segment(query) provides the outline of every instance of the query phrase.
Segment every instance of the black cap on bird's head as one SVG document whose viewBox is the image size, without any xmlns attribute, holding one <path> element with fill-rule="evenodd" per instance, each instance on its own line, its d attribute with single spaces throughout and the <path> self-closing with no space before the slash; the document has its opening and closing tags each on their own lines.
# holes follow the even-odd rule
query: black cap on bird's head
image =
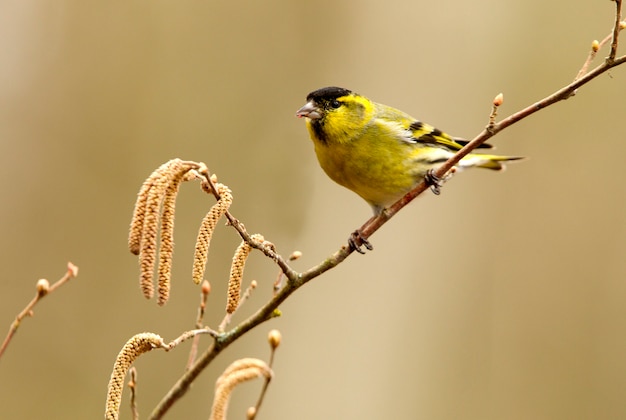
<svg viewBox="0 0 626 420">
<path fill-rule="evenodd" d="M 307 102 L 313 100 L 317 102 L 322 101 L 328 101 L 336 99 L 340 97 L 350 95 L 352 92 L 349 90 L 344 88 L 331 86 L 332 87 L 325 87 L 314 91 L 308 94 L 307 99 L 306 97 Z"/>
<path fill-rule="evenodd" d="M 340 105 L 336 100 L 341 97 L 352 94 L 352 91 L 344 88 L 336 87 L 326 87 L 314 91 L 308 94 L 306 99 L 307 103 L 297 111 L 296 115 L 299 117 L 305 117 L 314 120 L 321 119 L 327 109 L 336 108 Z"/>
</svg>

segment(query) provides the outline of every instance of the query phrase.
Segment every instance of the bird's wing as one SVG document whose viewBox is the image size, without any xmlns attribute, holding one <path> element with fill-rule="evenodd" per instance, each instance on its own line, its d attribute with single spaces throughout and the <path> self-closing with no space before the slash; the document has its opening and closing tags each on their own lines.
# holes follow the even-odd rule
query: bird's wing
<svg viewBox="0 0 626 420">
<path fill-rule="evenodd" d="M 428 124 L 416 120 L 411 122 L 407 130 L 410 134 L 410 138 L 412 142 L 430 144 L 454 150 L 458 150 L 462 148 L 462 145 L 457 142 L 450 136 L 438 129 Z"/>
<path fill-rule="evenodd" d="M 459 150 L 470 142 L 462 138 L 453 137 L 430 125 L 417 120 L 410 123 L 408 128 L 413 142 L 418 143 L 430 144 L 446 148 L 455 151 Z M 489 149 L 494 147 L 486 142 L 476 147 L 482 149 Z"/>
<path fill-rule="evenodd" d="M 422 122 L 399 110 L 381 104 L 377 104 L 375 120 L 377 124 L 385 127 L 387 131 L 395 132 L 399 139 L 404 142 L 414 144 L 423 144 L 436 146 L 453 151 L 459 150 L 469 142 L 465 139 L 453 137 L 426 123 Z M 484 143 L 477 148 L 491 148 L 491 145 Z"/>
</svg>

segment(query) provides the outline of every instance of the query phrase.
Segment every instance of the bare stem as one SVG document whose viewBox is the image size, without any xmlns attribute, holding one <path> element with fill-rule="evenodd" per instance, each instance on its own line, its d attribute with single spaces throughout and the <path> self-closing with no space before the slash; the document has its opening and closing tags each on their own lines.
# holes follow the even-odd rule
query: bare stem
<svg viewBox="0 0 626 420">
<path fill-rule="evenodd" d="M 203 320 L 205 312 L 206 307 L 206 303 L 211 290 L 210 284 L 207 280 L 203 280 L 201 288 L 201 295 L 195 327 L 197 329 L 203 328 Z M 192 365 L 195 360 L 200 339 L 200 335 L 196 335 L 193 339 L 188 360 L 187 365 L 187 370 Z"/>
<path fill-rule="evenodd" d="M 78 267 L 68 261 L 67 270 L 64 276 L 52 285 L 49 285 L 47 280 L 43 279 L 37 283 L 37 292 L 35 296 L 17 316 L 11 325 L 7 334 L 0 348 L 0 359 L 17 331 L 23 319 L 28 316 L 33 316 L 33 309 L 38 302 L 45 296 L 53 292 L 71 279 L 77 276 L 78 271 Z"/>
<path fill-rule="evenodd" d="M 618 43 L 618 39 L 619 33 L 621 29 L 621 6 L 622 0 L 614 0 L 616 4 L 615 21 L 612 34 L 611 48 L 609 56 L 606 60 L 610 63 L 614 60 L 617 54 Z"/>
<path fill-rule="evenodd" d="M 273 247 L 269 246 L 263 241 L 257 240 L 250 235 L 246 230 L 244 225 L 228 211 L 226 211 L 225 215 L 230 225 L 238 232 L 242 239 L 248 243 L 251 247 L 259 250 L 275 262 L 287 276 L 289 278 L 288 272 L 293 276 L 297 274 L 280 255 L 278 255 Z M 208 171 L 205 166 L 204 170 L 197 171 L 202 178 L 202 185 L 204 190 L 211 193 L 219 200 L 220 195 Z"/>
<path fill-rule="evenodd" d="M 130 391 L 130 399 L 131 411 L 133 420 L 139 420 L 139 415 L 138 408 L 136 399 L 137 387 L 137 372 L 136 367 L 132 366 L 129 371 L 131 379 L 128 384 Z"/>
<path fill-rule="evenodd" d="M 248 420 L 254 420 L 263 402 L 271 381 L 272 377 L 266 377 L 258 399 L 254 407 L 253 414 L 248 417 Z M 270 359 L 268 365 L 271 369 L 273 367 L 273 363 L 275 352 L 275 348 L 272 348 Z"/>
</svg>

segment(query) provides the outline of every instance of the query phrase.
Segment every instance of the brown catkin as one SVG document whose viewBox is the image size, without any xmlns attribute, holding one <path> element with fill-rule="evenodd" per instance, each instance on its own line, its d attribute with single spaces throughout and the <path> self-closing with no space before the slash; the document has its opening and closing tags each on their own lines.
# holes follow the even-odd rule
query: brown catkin
<svg viewBox="0 0 626 420">
<path fill-rule="evenodd" d="M 228 314 L 234 313 L 238 306 L 240 301 L 242 279 L 246 261 L 251 250 L 251 246 L 245 241 L 243 241 L 236 250 L 232 261 L 228 286 L 228 296 L 226 310 Z M 255 234 L 250 237 L 254 240 L 259 241 L 264 240 L 263 236 L 259 234 Z"/>
<path fill-rule="evenodd" d="M 156 259 L 157 247 L 157 240 L 160 210 L 161 204 L 171 179 L 178 168 L 183 164 L 179 159 L 175 159 L 168 162 L 166 167 L 161 166 L 157 171 L 162 176 L 155 178 L 149 191 L 145 206 L 145 213 L 139 253 L 140 267 L 140 285 L 145 297 L 149 299 L 153 296 L 154 289 L 153 280 L 154 267 Z"/>
<path fill-rule="evenodd" d="M 119 416 L 119 411 L 124 385 L 124 379 L 129 368 L 140 355 L 157 347 L 165 347 L 162 338 L 158 335 L 151 333 L 142 333 L 134 336 L 128 340 L 118 355 L 110 379 L 107 391 L 105 418 L 108 420 L 117 420 Z"/>
<path fill-rule="evenodd" d="M 213 232 L 219 220 L 226 212 L 232 203 L 233 198 L 230 189 L 226 186 L 222 184 L 217 184 L 216 187 L 220 195 L 220 199 L 211 208 L 202 221 L 197 238 L 195 249 L 192 276 L 194 283 L 198 284 L 202 281 L 204 276 L 210 243 Z"/>
<path fill-rule="evenodd" d="M 237 249 L 233 258 L 228 286 L 228 294 L 226 310 L 228 314 L 234 313 L 239 304 L 242 278 L 246 260 L 251 249 L 250 245 L 247 242 L 243 241 Z"/>
<path fill-rule="evenodd" d="M 182 173 L 188 169 L 180 159 L 173 159 L 167 163 L 165 168 L 162 166 L 157 170 L 162 176 L 155 178 L 149 191 L 147 200 L 145 206 L 145 211 L 143 227 L 141 238 L 139 257 L 140 263 L 140 285 L 145 297 L 149 299 L 153 296 L 154 288 L 153 282 L 154 266 L 156 262 L 157 244 L 157 239 L 159 227 L 159 220 L 161 212 L 161 206 L 165 197 L 167 189 L 176 179 L 180 178 Z"/>
<path fill-rule="evenodd" d="M 225 420 L 230 396 L 235 387 L 243 382 L 263 376 L 269 380 L 273 376 L 273 372 L 266 363 L 258 359 L 247 358 L 238 360 L 232 363 L 217 380 L 212 410 L 210 420 Z"/>
<path fill-rule="evenodd" d="M 168 161 L 155 170 L 144 182 L 138 194 L 134 210 L 129 233 L 129 238 L 128 243 L 130 252 L 139 256 L 145 218 L 146 208 L 149 194 L 154 185 L 165 176 L 165 175 L 172 161 Z"/>
<path fill-rule="evenodd" d="M 158 304 L 163 305 L 168 301 L 170 291 L 171 269 L 174 244 L 173 239 L 175 208 L 175 204 L 180 185 L 190 168 L 181 164 L 171 175 L 170 182 L 165 192 L 165 196 L 163 200 L 163 211 L 161 217 L 161 229 L 158 274 Z"/>
<path fill-rule="evenodd" d="M 139 255 L 144 221 L 145 217 L 146 205 L 148 194 L 153 182 L 152 177 L 149 177 L 143 184 L 138 194 L 130 226 L 128 243 L 130 252 L 135 255 Z"/>
</svg>

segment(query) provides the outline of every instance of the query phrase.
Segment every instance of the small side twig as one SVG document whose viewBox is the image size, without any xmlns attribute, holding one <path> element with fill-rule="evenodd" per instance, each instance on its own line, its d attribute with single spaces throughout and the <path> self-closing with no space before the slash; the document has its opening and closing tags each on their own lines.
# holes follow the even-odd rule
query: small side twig
<svg viewBox="0 0 626 420">
<path fill-rule="evenodd" d="M 246 230 L 245 226 L 227 210 L 224 214 L 227 219 L 229 224 L 235 229 L 243 240 L 248 243 L 251 247 L 259 250 L 276 263 L 289 279 L 294 278 L 298 275 L 276 251 L 273 245 L 269 242 L 256 240 Z M 221 196 L 218 190 L 218 185 L 212 177 L 206 165 L 203 164 L 195 171 L 201 181 L 201 186 L 204 191 L 214 195 L 219 201 Z"/>
<path fill-rule="evenodd" d="M 285 276 L 284 271 L 280 270 L 276 279 L 273 285 L 273 289 L 274 295 L 275 296 L 281 288 L 283 283 L 282 283 Z M 288 261 L 294 261 L 298 259 L 302 256 L 302 252 L 298 251 L 295 251 L 289 256 Z"/>
<path fill-rule="evenodd" d="M 600 41 L 594 40 L 591 45 L 591 49 L 586 59 L 581 68 L 574 79 L 574 81 L 578 80 L 588 72 L 589 67 L 593 61 L 596 57 L 599 50 L 608 42 L 612 39 L 612 35 L 610 34 Z"/>
<path fill-rule="evenodd" d="M 203 280 L 201 287 L 201 296 L 196 323 L 195 326 L 197 330 L 203 328 L 203 319 L 206 307 L 206 303 L 209 295 L 211 291 L 211 286 L 208 280 Z M 193 339 L 187 364 L 186 369 L 189 369 L 192 364 L 194 363 L 197 353 L 200 337 L 201 336 L 197 335 Z"/>
<path fill-rule="evenodd" d="M 600 41 L 596 40 L 592 41 L 590 51 L 584 63 L 574 79 L 575 82 L 587 73 L 591 64 L 596 57 L 598 52 L 611 40 L 611 51 L 606 61 L 610 64 L 615 60 L 615 55 L 617 51 L 614 47 L 617 34 L 626 27 L 626 21 L 621 21 L 615 27 L 613 33 L 608 35 Z"/>
<path fill-rule="evenodd" d="M 48 280 L 44 279 L 40 279 L 37 283 L 36 288 L 37 291 L 35 296 L 16 317 L 10 327 L 7 335 L 0 348 L 0 359 L 17 331 L 22 321 L 25 317 L 34 315 L 33 309 L 40 300 L 47 295 L 53 292 L 71 279 L 76 277 L 78 273 L 78 267 L 68 261 L 67 270 L 63 277 L 53 284 L 49 284 Z"/>
<path fill-rule="evenodd" d="M 128 386 L 131 394 L 130 399 L 131 410 L 132 414 L 133 420 L 139 420 L 139 415 L 136 398 L 137 388 L 136 390 L 137 384 L 137 370 L 134 366 L 130 368 L 130 379 L 128 383 Z"/>
<path fill-rule="evenodd" d="M 488 132 L 492 130 L 496 123 L 497 112 L 500 106 L 502 105 L 503 101 L 503 93 L 499 93 L 494 99 L 492 105 L 492 111 L 489 117 L 489 122 L 487 128 Z"/>
<path fill-rule="evenodd" d="M 268 342 L 270 345 L 271 350 L 269 363 L 268 364 L 269 368 L 272 369 L 274 360 L 275 352 L 282 340 L 281 332 L 275 329 L 269 332 L 268 337 Z M 255 406 L 249 408 L 247 415 L 247 420 L 254 420 L 261 406 L 270 383 L 272 377 L 268 376 L 265 381 L 257 402 Z"/>
<path fill-rule="evenodd" d="M 250 298 L 251 295 L 253 290 L 255 290 L 258 285 L 257 281 L 256 280 L 252 280 L 249 285 L 244 292 L 240 299 L 237 309 L 239 309 L 246 300 Z"/>
<path fill-rule="evenodd" d="M 607 59 L 607 63 L 612 63 L 615 58 L 617 54 L 618 42 L 619 33 L 624 27 L 624 23 L 621 19 L 621 12 L 622 0 L 613 0 L 616 4 L 615 17 L 615 21 L 612 32 L 611 36 L 612 40 L 611 43 L 611 47 L 609 55 Z"/>
</svg>

